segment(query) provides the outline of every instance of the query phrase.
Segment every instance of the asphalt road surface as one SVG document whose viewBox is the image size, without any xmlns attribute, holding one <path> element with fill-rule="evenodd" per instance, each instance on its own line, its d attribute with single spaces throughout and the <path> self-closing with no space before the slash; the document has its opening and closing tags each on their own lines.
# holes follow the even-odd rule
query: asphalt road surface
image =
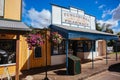
<svg viewBox="0 0 120 80">
<path fill-rule="evenodd" d="M 100 73 L 87 78 L 87 79 L 84 80 L 120 80 L 120 63 L 117 64 L 111 65 L 108 69 L 108 70 Z"/>
<path fill-rule="evenodd" d="M 84 80 L 120 80 L 120 73 L 119 72 L 115 72 L 105 71 L 104 72 L 97 74 L 86 79 Z"/>
</svg>

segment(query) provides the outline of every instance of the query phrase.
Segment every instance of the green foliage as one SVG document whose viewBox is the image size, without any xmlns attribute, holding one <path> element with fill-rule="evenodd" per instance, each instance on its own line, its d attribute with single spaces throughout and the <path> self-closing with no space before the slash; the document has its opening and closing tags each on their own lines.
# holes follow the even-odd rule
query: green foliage
<svg viewBox="0 0 120 80">
<path fill-rule="evenodd" d="M 102 29 L 99 25 L 99 23 L 96 23 L 96 30 L 98 31 L 102 31 Z"/>
<path fill-rule="evenodd" d="M 116 34 L 120 36 L 120 32 L 119 32 Z"/>
<path fill-rule="evenodd" d="M 114 40 L 111 40 L 107 42 L 107 45 L 110 46 L 114 46 L 115 42 Z"/>
<path fill-rule="evenodd" d="M 112 33 L 114 33 L 112 29 L 107 28 L 105 32 L 110 33 L 114 34 Z"/>
<path fill-rule="evenodd" d="M 103 27 L 99 25 L 101 24 L 100 23 L 96 23 L 96 30 L 101 31 L 102 31 Z M 107 27 L 105 32 L 110 33 L 114 34 L 112 33 L 114 33 L 112 29 L 108 28 Z M 119 32 L 119 34 L 120 34 L 120 33 Z"/>
</svg>

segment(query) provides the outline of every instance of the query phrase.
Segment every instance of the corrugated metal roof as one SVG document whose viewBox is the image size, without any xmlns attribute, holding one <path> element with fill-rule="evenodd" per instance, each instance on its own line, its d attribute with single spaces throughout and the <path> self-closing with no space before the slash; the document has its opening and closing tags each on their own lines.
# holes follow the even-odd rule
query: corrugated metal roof
<svg viewBox="0 0 120 80">
<path fill-rule="evenodd" d="M 107 33 L 95 30 L 85 29 L 77 27 L 73 27 L 64 25 L 55 25 L 55 26 L 66 29 L 66 30 L 75 31 L 84 32 L 97 34 L 109 35 L 113 35 L 115 34 Z"/>
<path fill-rule="evenodd" d="M 118 40 L 118 36 L 113 34 L 103 32 L 95 30 L 85 29 L 80 28 L 76 27 L 74 27 L 63 25 L 50 25 L 50 27 L 52 31 L 56 31 L 60 33 L 63 37 L 68 39 L 79 38 L 87 38 L 93 40 L 97 40 L 101 39 L 108 40 Z"/>
<path fill-rule="evenodd" d="M 31 29 L 26 25 L 22 22 L 16 21 L 4 20 L 0 20 L 0 29 L 3 30 L 10 30 L 23 31 L 31 31 Z"/>
</svg>

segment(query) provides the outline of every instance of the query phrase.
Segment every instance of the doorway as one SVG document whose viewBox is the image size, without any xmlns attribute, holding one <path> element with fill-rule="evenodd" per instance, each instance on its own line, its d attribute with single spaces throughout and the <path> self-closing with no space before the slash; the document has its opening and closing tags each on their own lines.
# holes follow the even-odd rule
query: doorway
<svg viewBox="0 0 120 80">
<path fill-rule="evenodd" d="M 103 56 L 104 55 L 103 52 L 103 41 L 98 41 L 98 56 Z"/>
</svg>

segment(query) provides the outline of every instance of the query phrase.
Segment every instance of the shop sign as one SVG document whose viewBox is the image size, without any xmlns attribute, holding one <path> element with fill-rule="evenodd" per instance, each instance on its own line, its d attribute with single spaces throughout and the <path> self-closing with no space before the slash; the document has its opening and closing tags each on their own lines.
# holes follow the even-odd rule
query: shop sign
<svg viewBox="0 0 120 80">
<path fill-rule="evenodd" d="M 80 26 L 85 26 L 90 27 L 90 17 L 88 16 L 78 14 L 70 12 L 64 11 L 62 11 L 62 22 L 65 23 L 72 24 Z"/>
<path fill-rule="evenodd" d="M 71 7 L 69 8 L 65 8 L 60 6 L 54 5 L 52 5 L 52 24 L 64 25 L 72 27 L 76 27 L 86 29 L 96 30 L 95 23 L 95 17 L 84 13 L 84 11 L 76 8 Z"/>
</svg>

